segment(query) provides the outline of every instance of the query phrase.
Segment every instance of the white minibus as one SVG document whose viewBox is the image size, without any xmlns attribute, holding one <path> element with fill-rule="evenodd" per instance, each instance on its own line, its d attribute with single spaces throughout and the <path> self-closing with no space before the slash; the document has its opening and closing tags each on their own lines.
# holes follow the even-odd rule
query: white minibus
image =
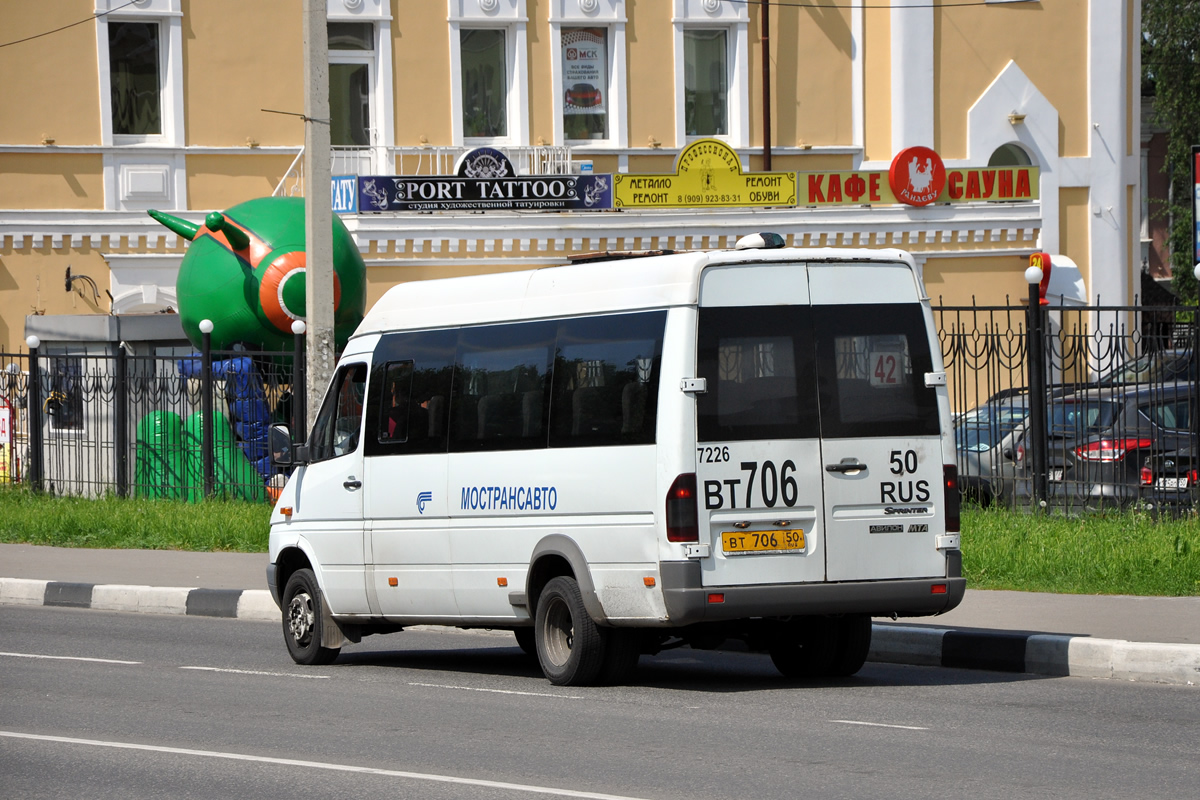
<svg viewBox="0 0 1200 800">
<path fill-rule="evenodd" d="M 859 671 L 869 651 L 872 616 L 927 616 L 951 610 L 963 598 L 955 453 L 945 376 L 928 298 L 911 256 L 897 250 L 787 249 L 776 234 L 752 234 L 731 250 L 647 254 L 607 253 L 560 267 L 400 284 L 381 297 L 349 340 L 309 437 L 277 460 L 293 470 L 271 516 L 269 586 L 281 609 L 286 646 L 298 664 L 330 663 L 347 643 L 420 624 L 510 630 L 552 683 L 574 686 L 627 680 L 640 656 L 681 644 L 708 649 L 739 638 L 791 677 L 845 676 Z M 281 426 L 273 432 L 283 449 L 291 434 Z"/>
</svg>

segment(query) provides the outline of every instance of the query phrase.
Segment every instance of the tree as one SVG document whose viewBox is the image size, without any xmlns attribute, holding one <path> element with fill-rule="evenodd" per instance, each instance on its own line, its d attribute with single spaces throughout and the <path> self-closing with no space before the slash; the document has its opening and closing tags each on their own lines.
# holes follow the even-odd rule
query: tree
<svg viewBox="0 0 1200 800">
<path fill-rule="evenodd" d="M 1196 0 L 1143 0 L 1143 40 L 1142 45 L 1143 95 L 1153 95 L 1155 121 L 1168 131 L 1168 151 L 1164 169 L 1170 176 L 1170 194 L 1166 203 L 1151 209 L 1151 213 L 1166 215 L 1169 221 L 1169 245 L 1173 288 L 1180 298 L 1190 303 L 1197 300 L 1197 283 L 1193 273 L 1195 259 L 1193 249 L 1193 218 L 1192 145 L 1200 145 L 1200 3 Z"/>
</svg>

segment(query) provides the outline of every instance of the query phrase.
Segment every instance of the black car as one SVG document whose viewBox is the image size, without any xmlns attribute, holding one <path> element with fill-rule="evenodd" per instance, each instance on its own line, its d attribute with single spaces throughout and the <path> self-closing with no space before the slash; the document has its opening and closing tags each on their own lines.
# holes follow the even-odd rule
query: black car
<svg viewBox="0 0 1200 800">
<path fill-rule="evenodd" d="M 1195 403 L 1195 387 L 1189 383 L 1087 390 L 1052 399 L 1047 409 L 1047 499 L 1053 503 L 1091 507 L 1126 506 L 1154 494 L 1146 489 L 1144 468 L 1163 456 L 1192 446 L 1191 420 Z M 1027 499 L 1032 493 L 1030 429 L 1027 420 L 1018 437 L 1016 494 Z"/>
</svg>

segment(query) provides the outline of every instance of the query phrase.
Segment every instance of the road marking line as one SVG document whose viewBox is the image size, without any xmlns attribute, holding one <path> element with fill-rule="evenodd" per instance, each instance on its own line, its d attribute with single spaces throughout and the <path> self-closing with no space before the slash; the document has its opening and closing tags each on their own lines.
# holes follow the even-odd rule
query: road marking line
<svg viewBox="0 0 1200 800">
<path fill-rule="evenodd" d="M 292 677 L 310 679 L 330 679 L 329 675 L 317 675 L 297 673 L 283 673 L 264 671 L 235 669 L 231 668 L 221 668 L 198 666 L 183 666 L 179 669 L 198 671 L 206 671 L 222 673 L 278 677 Z"/>
<path fill-rule="evenodd" d="M 926 727 L 900 725 L 861 721 L 845 720 L 838 720 L 830 720 L 831 722 L 844 724 L 886 728 L 923 731 L 931 729 Z"/>
<path fill-rule="evenodd" d="M 17 653 L 10 652 L 0 652 L 0 656 L 20 658 L 42 659 L 49 660 L 63 660 L 124 665 L 138 665 L 143 663 L 139 661 L 131 661 L 107 659 L 83 657 L 57 656 L 49 655 Z"/>
<path fill-rule="evenodd" d="M 413 682 L 409 682 L 409 686 L 417 686 L 421 687 L 451 689 L 514 695 L 546 697 L 565 699 L 584 699 L 584 696 L 577 696 L 538 692 L 493 689 L 473 687 L 457 685 L 447 685 Z"/>
<path fill-rule="evenodd" d="M 644 800 L 634 797 L 452 776 L 356 766 L 350 765 L 251 755 L 246 754 L 119 742 L 33 734 L 0 730 L 0 737 L 99 747 L 153 752 L 185 756 L 203 757 L 256 763 L 409 779 L 449 784 L 464 785 L 529 793 L 596 800 Z"/>
</svg>

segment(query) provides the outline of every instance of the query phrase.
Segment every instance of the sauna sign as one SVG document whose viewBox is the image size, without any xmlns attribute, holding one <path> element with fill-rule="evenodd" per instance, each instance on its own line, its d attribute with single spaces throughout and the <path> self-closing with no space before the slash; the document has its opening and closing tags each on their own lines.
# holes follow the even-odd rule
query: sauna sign
<svg viewBox="0 0 1200 800">
<path fill-rule="evenodd" d="M 477 148 L 464 154 L 458 162 L 455 176 L 359 176 L 358 181 L 358 205 L 360 213 L 391 211 L 500 210 L 596 210 L 612 208 L 611 175 L 517 175 L 509 159 L 501 152 L 492 148 Z"/>
<path fill-rule="evenodd" d="M 1039 170 L 1031 166 L 974 168 L 946 167 L 936 152 L 923 146 L 903 149 L 894 159 L 888 171 L 852 171 L 799 173 L 802 197 L 800 204 L 805 206 L 872 205 L 904 204 L 919 207 L 934 204 L 955 204 L 979 202 L 1005 202 L 1038 200 Z"/>
<path fill-rule="evenodd" d="M 617 208 L 771 207 L 796 205 L 796 173 L 744 173 L 740 158 L 735 151 L 722 141 L 714 139 L 702 139 L 692 143 L 682 150 L 676 160 L 674 174 L 613 174 L 613 204 Z"/>
</svg>

